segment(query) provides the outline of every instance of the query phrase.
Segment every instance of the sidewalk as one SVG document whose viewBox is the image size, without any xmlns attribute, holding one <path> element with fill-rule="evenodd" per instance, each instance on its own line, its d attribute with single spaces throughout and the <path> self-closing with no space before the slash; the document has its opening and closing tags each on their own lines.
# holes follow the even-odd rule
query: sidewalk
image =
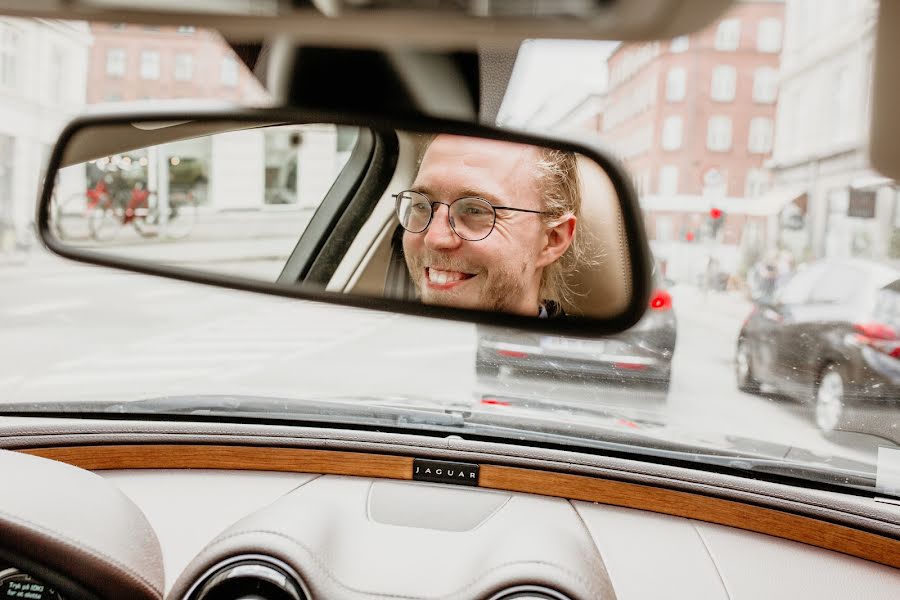
<svg viewBox="0 0 900 600">
<path fill-rule="evenodd" d="M 29 248 L 10 252 L 0 252 L 0 279 L 10 280 L 65 275 L 86 270 L 99 271 L 99 267 L 88 265 L 54 255 L 37 242 Z"/>
</svg>

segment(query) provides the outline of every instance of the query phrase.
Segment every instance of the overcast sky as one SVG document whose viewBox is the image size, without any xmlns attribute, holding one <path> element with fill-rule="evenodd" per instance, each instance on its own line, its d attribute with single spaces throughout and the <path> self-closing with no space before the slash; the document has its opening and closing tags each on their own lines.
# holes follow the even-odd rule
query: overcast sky
<svg viewBox="0 0 900 600">
<path fill-rule="evenodd" d="M 544 104 L 570 106 L 591 92 L 599 92 L 605 89 L 607 81 L 605 61 L 618 42 L 573 40 L 530 40 L 522 44 L 507 92 L 498 117 L 498 122 L 511 126 L 521 125 Z"/>
</svg>

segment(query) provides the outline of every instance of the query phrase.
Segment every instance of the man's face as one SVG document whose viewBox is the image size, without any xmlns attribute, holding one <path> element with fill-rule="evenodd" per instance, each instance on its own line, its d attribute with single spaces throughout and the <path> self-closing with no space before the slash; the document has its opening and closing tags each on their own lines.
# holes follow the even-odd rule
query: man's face
<svg viewBox="0 0 900 600">
<path fill-rule="evenodd" d="M 404 251 L 409 271 L 425 303 L 460 307 L 507 311 L 536 316 L 538 309 L 541 271 L 550 261 L 546 255 L 547 230 L 538 214 L 497 209 L 494 230 L 481 241 L 464 241 L 449 226 L 447 205 L 436 205 L 431 223 L 424 233 L 405 232 L 403 239 Z M 539 211 L 543 209 L 535 167 L 540 155 L 537 148 L 512 143 L 445 135 L 437 137 L 428 148 L 411 190 L 423 193 L 431 200 L 449 204 L 460 197 L 479 196 L 496 206 L 506 206 Z"/>
</svg>

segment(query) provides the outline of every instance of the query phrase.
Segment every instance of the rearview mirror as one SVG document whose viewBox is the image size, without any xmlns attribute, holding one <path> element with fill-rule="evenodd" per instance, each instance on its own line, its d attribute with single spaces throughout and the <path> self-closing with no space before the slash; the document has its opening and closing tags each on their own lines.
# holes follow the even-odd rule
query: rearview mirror
<svg viewBox="0 0 900 600">
<path fill-rule="evenodd" d="M 624 330 L 640 318 L 649 298 L 650 261 L 636 197 L 621 166 L 597 147 L 435 118 L 375 119 L 280 109 L 243 109 L 224 112 L 158 113 L 79 118 L 65 130 L 53 152 L 37 216 L 41 238 L 52 251 L 80 261 L 226 287 L 377 309 L 591 336 Z"/>
</svg>

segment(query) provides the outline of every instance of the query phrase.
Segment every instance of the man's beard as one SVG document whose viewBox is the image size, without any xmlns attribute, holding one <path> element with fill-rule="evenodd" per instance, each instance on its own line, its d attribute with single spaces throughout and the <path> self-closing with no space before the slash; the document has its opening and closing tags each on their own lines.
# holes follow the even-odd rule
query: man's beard
<svg viewBox="0 0 900 600">
<path fill-rule="evenodd" d="M 486 310 L 510 312 L 519 301 L 527 286 L 526 275 L 528 271 L 528 262 L 523 262 L 510 268 L 497 267 L 486 270 L 456 258 L 427 252 L 419 256 L 405 255 L 406 263 L 412 279 L 418 290 L 422 302 L 430 304 L 471 308 Z M 475 281 L 479 286 L 478 297 L 473 299 L 470 290 L 464 295 L 453 290 L 442 292 L 427 289 L 423 284 L 426 266 L 442 270 L 473 274 Z"/>
</svg>

